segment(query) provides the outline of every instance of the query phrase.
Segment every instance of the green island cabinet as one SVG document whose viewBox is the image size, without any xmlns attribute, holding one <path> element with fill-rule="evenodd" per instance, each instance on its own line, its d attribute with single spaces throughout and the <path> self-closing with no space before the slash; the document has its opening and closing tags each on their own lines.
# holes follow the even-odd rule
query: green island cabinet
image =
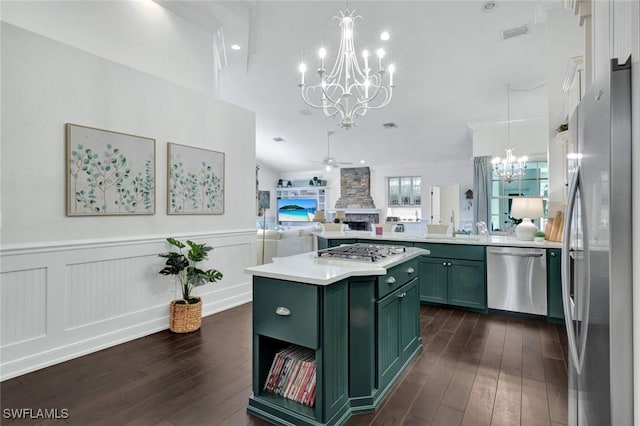
<svg viewBox="0 0 640 426">
<path fill-rule="evenodd" d="M 562 295 L 561 262 L 561 249 L 547 249 L 547 282 L 548 286 L 547 290 L 548 304 L 547 302 L 548 312 L 548 319 L 556 321 L 564 321 L 564 315 Z"/>
<path fill-rule="evenodd" d="M 276 425 L 341 425 L 354 413 L 374 411 L 402 373 L 422 348 L 419 327 L 418 257 L 388 269 L 386 275 L 353 277 L 324 286 L 253 276 L 253 394 L 249 400 L 247 411 Z M 310 349 L 315 353 L 316 375 L 316 397 L 314 406 L 308 406 L 263 390 L 276 353 L 292 345 L 296 345 Z"/>
<path fill-rule="evenodd" d="M 446 244 L 423 243 L 417 242 L 415 247 L 431 250 L 431 256 L 421 256 L 419 263 L 420 291 L 420 301 L 425 302 L 451 305 L 487 311 L 486 284 L 486 266 L 485 247 L 478 245 Z"/>
</svg>

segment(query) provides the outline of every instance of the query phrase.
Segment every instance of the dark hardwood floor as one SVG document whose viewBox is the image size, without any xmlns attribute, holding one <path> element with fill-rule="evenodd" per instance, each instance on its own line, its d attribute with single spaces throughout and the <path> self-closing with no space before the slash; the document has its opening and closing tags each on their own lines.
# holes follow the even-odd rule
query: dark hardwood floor
<svg viewBox="0 0 640 426">
<path fill-rule="evenodd" d="M 147 425 L 266 425 L 266 423 L 246 413 L 247 400 L 251 392 L 251 303 L 205 318 L 201 331 L 183 335 L 165 331 L 9 380 L 1 383 L 2 424 Z M 483 315 L 460 310 L 421 306 L 421 331 L 425 347 L 376 412 L 352 417 L 347 425 L 558 425 L 567 423 L 566 339 L 563 327 L 540 321 L 493 315 Z M 54 420 L 15 420 L 5 418 L 6 409 L 68 409 L 69 418 Z"/>
</svg>

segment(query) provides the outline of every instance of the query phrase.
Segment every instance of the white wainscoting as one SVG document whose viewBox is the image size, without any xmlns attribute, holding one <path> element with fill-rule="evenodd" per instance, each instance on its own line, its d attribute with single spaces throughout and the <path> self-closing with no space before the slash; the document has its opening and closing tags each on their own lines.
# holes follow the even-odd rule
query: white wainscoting
<svg viewBox="0 0 640 426">
<path fill-rule="evenodd" d="M 0 251 L 2 266 L 0 277 L 0 381 L 168 328 L 168 305 L 171 300 L 181 297 L 172 278 L 157 274 L 164 262 L 156 254 L 171 250 L 164 237 L 150 236 L 127 239 L 93 240 L 3 247 Z M 207 243 L 214 247 L 206 266 L 218 269 L 225 275 L 222 281 L 197 288 L 193 294 L 203 297 L 203 315 L 209 315 L 250 301 L 252 297 L 250 276 L 243 272 L 244 268 L 255 264 L 255 229 L 248 229 L 173 236 Z"/>
</svg>

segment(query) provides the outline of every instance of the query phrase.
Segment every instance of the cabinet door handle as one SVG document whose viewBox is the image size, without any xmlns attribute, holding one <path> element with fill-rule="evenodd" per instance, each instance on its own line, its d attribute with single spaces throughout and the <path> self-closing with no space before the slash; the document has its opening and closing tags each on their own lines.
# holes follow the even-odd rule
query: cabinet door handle
<svg viewBox="0 0 640 426">
<path fill-rule="evenodd" d="M 402 292 L 402 293 L 397 294 L 397 297 L 402 298 L 404 298 L 406 296 L 406 292 Z"/>
<path fill-rule="evenodd" d="M 443 262 L 442 265 L 446 267 L 447 266 L 447 262 Z"/>
<path fill-rule="evenodd" d="M 552 257 L 556 257 L 556 253 L 555 252 L 551 252 L 550 255 Z"/>
<path fill-rule="evenodd" d="M 278 307 L 275 312 L 277 315 L 284 316 L 290 316 L 291 313 L 289 309 L 285 307 Z"/>
<path fill-rule="evenodd" d="M 448 262 L 447 266 L 450 266 L 448 267 L 452 266 L 452 263 L 451 262 Z"/>
<path fill-rule="evenodd" d="M 397 281 L 396 280 L 393 276 L 386 278 L 386 283 L 389 284 L 393 284 Z"/>
<path fill-rule="evenodd" d="M 414 268 L 410 267 L 407 269 L 407 273 L 409 274 L 413 274 L 415 272 Z"/>
</svg>

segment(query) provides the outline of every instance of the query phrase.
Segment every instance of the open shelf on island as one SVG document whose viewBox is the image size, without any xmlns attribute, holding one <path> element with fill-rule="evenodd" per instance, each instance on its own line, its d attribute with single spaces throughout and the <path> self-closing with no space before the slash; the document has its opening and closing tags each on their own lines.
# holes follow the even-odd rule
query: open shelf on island
<svg viewBox="0 0 640 426">
<path fill-rule="evenodd" d="M 297 401 L 304 395 L 308 399 L 308 392 L 315 392 L 316 381 L 315 376 L 316 350 L 262 335 L 258 335 L 260 356 L 258 380 L 260 385 L 258 396 L 266 402 L 270 402 L 297 413 L 312 418 L 316 417 L 315 393 L 311 399 L 311 405 Z M 290 393 L 285 396 L 281 395 L 287 390 L 294 391 L 290 386 L 295 386 L 297 397 L 292 397 Z M 267 381 L 271 381 L 269 389 L 265 389 Z M 303 367 L 305 373 L 298 378 L 298 374 L 302 372 Z M 279 352 L 281 356 L 277 359 Z"/>
</svg>

